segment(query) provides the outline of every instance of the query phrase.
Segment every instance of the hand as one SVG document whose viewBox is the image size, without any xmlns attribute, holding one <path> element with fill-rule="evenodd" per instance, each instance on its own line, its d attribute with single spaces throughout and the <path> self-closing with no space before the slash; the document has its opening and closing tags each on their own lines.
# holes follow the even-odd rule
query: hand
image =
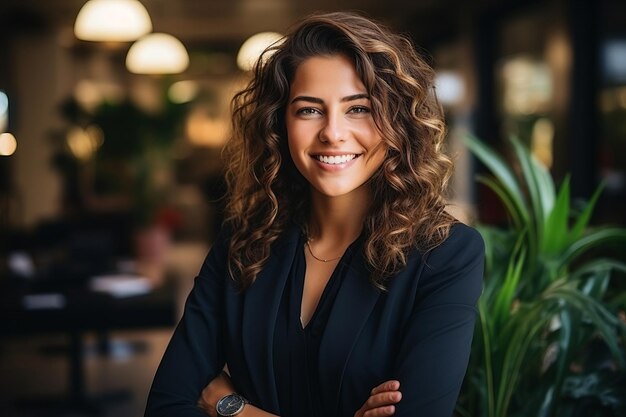
<svg viewBox="0 0 626 417">
<path fill-rule="evenodd" d="M 229 377 L 226 372 L 223 371 L 204 388 L 198 401 L 198 406 L 211 417 L 217 417 L 216 406 L 218 401 L 224 396 L 235 392 Z"/>
<path fill-rule="evenodd" d="M 399 390 L 400 382 L 396 380 L 389 380 L 372 389 L 372 390 L 368 399 L 363 405 L 354 415 L 354 417 L 376 417 L 389 416 L 395 413 L 395 404 L 401 400 L 402 396 L 401 392 Z"/>
</svg>

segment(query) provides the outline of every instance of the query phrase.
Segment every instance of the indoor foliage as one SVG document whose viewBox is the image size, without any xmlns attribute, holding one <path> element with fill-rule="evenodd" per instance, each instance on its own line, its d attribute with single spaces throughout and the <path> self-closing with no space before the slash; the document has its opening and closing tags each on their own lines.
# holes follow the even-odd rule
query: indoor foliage
<svg viewBox="0 0 626 417">
<path fill-rule="evenodd" d="M 570 202 L 569 177 L 557 189 L 549 173 L 518 140 L 511 140 L 517 170 L 477 138 L 468 137 L 466 142 L 472 152 L 494 175 L 477 179 L 495 192 L 508 211 L 510 227 L 478 226 L 486 244 L 486 265 L 484 291 L 479 303 L 479 314 L 469 368 L 457 411 L 461 416 L 484 417 L 615 416 L 626 415 L 626 357 L 624 345 L 626 333 L 623 309 L 624 294 L 612 294 L 609 280 L 623 277 L 626 269 L 623 259 L 610 255 L 612 249 L 623 256 L 626 240 L 626 229 L 617 227 L 589 227 L 589 221 L 602 187 L 598 189 L 581 210 L 576 212 Z"/>
</svg>

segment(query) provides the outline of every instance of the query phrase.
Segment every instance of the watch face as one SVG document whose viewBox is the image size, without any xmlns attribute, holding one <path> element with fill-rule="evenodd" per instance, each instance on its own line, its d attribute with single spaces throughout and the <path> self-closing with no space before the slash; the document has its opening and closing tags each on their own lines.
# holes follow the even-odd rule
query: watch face
<svg viewBox="0 0 626 417">
<path fill-rule="evenodd" d="M 239 395 L 235 394 L 231 394 L 224 397 L 217 402 L 216 409 L 217 413 L 221 416 L 234 416 L 240 412 L 243 408 L 245 404 L 245 400 Z"/>
</svg>

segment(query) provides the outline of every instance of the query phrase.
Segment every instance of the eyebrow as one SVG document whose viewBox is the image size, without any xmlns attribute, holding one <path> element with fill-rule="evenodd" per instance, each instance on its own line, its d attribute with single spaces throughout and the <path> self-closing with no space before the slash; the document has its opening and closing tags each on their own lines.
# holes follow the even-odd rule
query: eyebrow
<svg viewBox="0 0 626 417">
<path fill-rule="evenodd" d="M 297 96 L 293 99 L 292 99 L 290 105 L 298 101 L 302 101 L 314 103 L 319 104 L 324 104 L 324 101 L 320 98 L 308 96 Z M 341 98 L 340 102 L 346 102 L 353 101 L 361 99 L 369 99 L 369 95 L 365 93 L 360 93 L 351 95 Z"/>
</svg>

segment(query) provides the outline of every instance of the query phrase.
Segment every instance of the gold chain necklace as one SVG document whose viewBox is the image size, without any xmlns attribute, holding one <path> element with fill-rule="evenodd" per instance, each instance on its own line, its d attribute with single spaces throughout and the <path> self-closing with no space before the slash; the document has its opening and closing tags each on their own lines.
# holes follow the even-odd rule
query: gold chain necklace
<svg viewBox="0 0 626 417">
<path fill-rule="evenodd" d="M 343 256 L 341 255 L 339 256 L 334 258 L 328 259 L 323 259 L 316 256 L 313 252 L 311 248 L 309 243 L 310 241 L 310 239 L 306 241 L 306 245 L 308 249 L 309 252 L 313 258 L 321 262 L 327 263 L 330 262 L 335 261 L 341 258 Z"/>
</svg>

